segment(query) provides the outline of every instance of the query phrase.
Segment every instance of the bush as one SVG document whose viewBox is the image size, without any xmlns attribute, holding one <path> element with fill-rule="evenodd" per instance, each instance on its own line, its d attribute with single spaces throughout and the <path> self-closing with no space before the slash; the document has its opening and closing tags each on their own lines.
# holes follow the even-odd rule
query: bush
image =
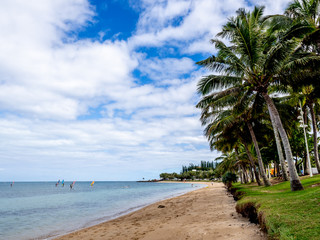
<svg viewBox="0 0 320 240">
<path fill-rule="evenodd" d="M 229 172 L 228 172 L 224 174 L 222 178 L 223 183 L 227 186 L 228 190 L 230 190 L 232 186 L 233 181 L 234 182 L 237 182 L 237 175 L 233 173 Z"/>
</svg>

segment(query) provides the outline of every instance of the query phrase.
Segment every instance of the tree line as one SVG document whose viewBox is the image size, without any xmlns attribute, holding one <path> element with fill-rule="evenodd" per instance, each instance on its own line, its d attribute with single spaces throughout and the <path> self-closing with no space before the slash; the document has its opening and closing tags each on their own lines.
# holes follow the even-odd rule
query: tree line
<svg viewBox="0 0 320 240">
<path fill-rule="evenodd" d="M 160 174 L 160 178 L 164 180 L 175 180 L 173 179 L 180 180 L 193 180 L 197 179 L 201 180 L 208 179 L 208 180 L 212 179 L 216 177 L 216 175 L 215 171 L 219 163 L 211 161 L 200 161 L 202 162 L 198 165 L 191 163 L 187 166 L 182 166 L 182 169 L 180 173 L 162 173 Z"/>
<path fill-rule="evenodd" d="M 319 79 L 320 53 L 320 30 L 319 26 L 320 0 L 294 0 L 288 6 L 283 14 L 264 16 L 264 6 L 255 6 L 251 12 L 244 9 L 239 9 L 234 16 L 229 18 L 221 30 L 211 42 L 215 48 L 215 54 L 197 63 L 214 73 L 203 77 L 198 83 L 198 93 L 202 96 L 196 107 L 201 109 L 201 122 L 204 127 L 204 134 L 208 140 L 210 149 L 222 152 L 216 172 L 221 175 L 230 172 L 237 173 L 243 183 L 255 181 L 260 185 L 270 186 L 271 184 L 266 172 L 269 163 L 273 162 L 279 176 L 286 181 L 290 181 L 291 191 L 304 190 L 299 178 L 300 169 L 304 169 L 303 174 L 312 174 L 312 167 L 316 167 L 320 173 L 320 166 L 318 148 L 318 129 L 320 117 L 320 83 Z M 304 129 L 306 133 L 306 143 L 304 136 Z"/>
</svg>

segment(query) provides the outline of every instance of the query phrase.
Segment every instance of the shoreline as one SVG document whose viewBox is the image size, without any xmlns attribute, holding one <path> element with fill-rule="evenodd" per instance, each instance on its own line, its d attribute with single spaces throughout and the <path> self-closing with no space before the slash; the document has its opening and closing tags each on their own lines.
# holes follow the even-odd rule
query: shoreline
<svg viewBox="0 0 320 240">
<path fill-rule="evenodd" d="M 59 239 L 64 236 L 93 227 L 97 225 L 105 223 L 119 218 L 141 210 L 144 208 L 156 203 L 181 196 L 188 193 L 199 190 L 205 187 L 206 186 L 197 187 L 199 186 L 193 186 L 195 187 L 191 188 L 185 192 L 180 193 L 176 193 L 169 196 L 161 197 L 158 199 L 154 201 L 135 206 L 124 210 L 120 212 L 113 215 L 103 217 L 92 220 L 75 229 L 69 231 L 65 231 L 63 232 L 57 231 L 50 233 L 47 235 L 39 236 L 40 239 L 49 240 Z M 192 182 L 172 181 L 159 181 L 155 183 L 177 183 L 194 184 L 207 185 L 210 183 L 208 182 Z"/>
<path fill-rule="evenodd" d="M 199 188 L 181 195 L 156 202 L 120 216 L 92 226 L 80 229 L 65 235 L 54 236 L 48 239 L 62 240 L 79 239 L 87 240 L 94 239 L 195 239 L 211 239 L 215 235 L 214 239 L 243 239 L 262 240 L 266 239 L 260 231 L 257 225 L 249 223 L 249 221 L 236 213 L 235 208 L 235 203 L 232 197 L 228 195 L 222 183 L 198 182 L 184 182 L 188 184 L 206 184 L 208 187 Z M 170 183 L 171 181 L 162 183 Z"/>
</svg>

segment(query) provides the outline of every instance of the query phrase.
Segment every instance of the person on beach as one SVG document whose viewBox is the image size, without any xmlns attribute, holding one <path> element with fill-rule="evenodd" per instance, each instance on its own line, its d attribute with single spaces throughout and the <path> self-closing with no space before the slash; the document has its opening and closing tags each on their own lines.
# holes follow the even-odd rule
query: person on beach
<svg viewBox="0 0 320 240">
<path fill-rule="evenodd" d="M 72 190 L 73 186 L 72 182 L 70 185 L 70 190 Z"/>
</svg>

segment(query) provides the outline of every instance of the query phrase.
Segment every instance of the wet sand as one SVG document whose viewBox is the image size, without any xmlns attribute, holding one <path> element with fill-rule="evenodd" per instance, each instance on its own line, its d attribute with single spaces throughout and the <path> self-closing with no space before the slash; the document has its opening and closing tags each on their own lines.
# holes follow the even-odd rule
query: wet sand
<svg viewBox="0 0 320 240">
<path fill-rule="evenodd" d="M 235 210 L 235 202 L 230 194 L 228 194 L 222 183 L 210 183 L 207 187 L 173 198 L 158 202 L 119 218 L 57 238 L 59 240 L 103 240 L 125 240 L 129 239 L 134 240 L 167 240 L 171 239 L 178 240 L 183 240 L 187 239 L 194 240 L 204 240 L 208 239 L 221 240 L 265 240 L 267 239 L 259 229 L 257 225 L 251 223 L 246 219 L 237 214 Z"/>
</svg>

